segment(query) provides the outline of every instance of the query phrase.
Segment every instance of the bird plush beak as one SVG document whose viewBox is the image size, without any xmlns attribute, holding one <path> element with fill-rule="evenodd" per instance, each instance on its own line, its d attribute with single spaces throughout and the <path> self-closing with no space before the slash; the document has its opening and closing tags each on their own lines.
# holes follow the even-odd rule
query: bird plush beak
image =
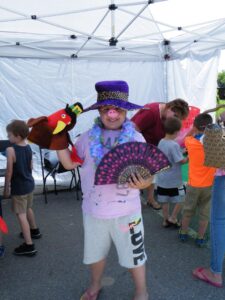
<svg viewBox="0 0 225 300">
<path fill-rule="evenodd" d="M 67 124 L 64 122 L 59 120 L 57 123 L 57 125 L 53 132 L 53 135 L 57 134 L 63 130 L 68 124 Z"/>
</svg>

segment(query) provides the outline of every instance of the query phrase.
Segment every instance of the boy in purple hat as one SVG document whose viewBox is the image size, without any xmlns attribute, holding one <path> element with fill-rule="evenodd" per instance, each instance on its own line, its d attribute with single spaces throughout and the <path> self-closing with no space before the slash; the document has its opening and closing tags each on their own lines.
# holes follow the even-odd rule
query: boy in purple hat
<svg viewBox="0 0 225 300">
<path fill-rule="evenodd" d="M 144 248 L 144 232 L 139 193 L 139 189 L 143 189 L 151 185 L 152 179 L 143 179 L 139 174 L 133 175 L 128 184 L 122 188 L 115 184 L 105 185 L 94 185 L 94 181 L 96 168 L 104 155 L 111 149 L 117 145 L 131 141 L 145 142 L 143 136 L 135 130 L 133 123 L 126 118 L 127 110 L 138 109 L 142 107 L 132 103 L 128 102 L 128 86 L 126 82 L 122 81 L 107 81 L 97 83 L 95 87 L 98 94 L 97 102 L 84 111 L 98 109 L 100 116 L 96 119 L 92 128 L 80 136 L 75 146 L 79 155 L 84 161 L 81 170 L 81 180 L 83 195 L 83 202 L 82 206 L 83 212 L 84 236 L 84 263 L 90 265 L 91 273 L 91 284 L 79 300 L 97 300 L 101 287 L 101 281 L 105 266 L 106 259 L 112 240 L 117 250 L 120 265 L 129 269 L 133 278 L 135 286 L 135 293 L 134 300 L 148 300 L 146 284 L 145 271 L 146 254 Z M 69 152 L 66 148 L 65 150 L 57 151 L 60 160 L 66 169 L 71 169 L 78 166 L 71 161 Z"/>
</svg>

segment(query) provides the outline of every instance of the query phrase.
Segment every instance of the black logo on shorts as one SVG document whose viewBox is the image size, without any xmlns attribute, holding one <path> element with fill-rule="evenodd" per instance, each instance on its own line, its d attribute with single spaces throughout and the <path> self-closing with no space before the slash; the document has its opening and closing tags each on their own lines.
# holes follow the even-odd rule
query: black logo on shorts
<svg viewBox="0 0 225 300">
<path fill-rule="evenodd" d="M 144 244 L 143 236 L 141 230 L 137 232 L 134 232 L 134 227 L 140 223 L 141 222 L 141 218 L 140 221 L 139 220 L 138 224 L 133 224 L 137 222 L 133 222 L 129 223 L 130 232 L 131 236 L 131 240 L 132 244 L 134 247 L 133 251 L 134 257 L 133 256 L 134 265 L 138 265 L 139 261 L 143 261 L 145 259 Z"/>
</svg>

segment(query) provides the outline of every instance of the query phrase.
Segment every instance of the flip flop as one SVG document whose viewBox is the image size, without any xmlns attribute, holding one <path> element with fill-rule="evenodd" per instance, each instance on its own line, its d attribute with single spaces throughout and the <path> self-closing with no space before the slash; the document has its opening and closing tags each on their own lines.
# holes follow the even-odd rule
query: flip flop
<svg viewBox="0 0 225 300">
<path fill-rule="evenodd" d="M 206 268 L 200 267 L 193 270 L 192 275 L 196 278 L 205 282 L 215 287 L 221 288 L 223 286 L 222 283 L 215 282 L 208 278 L 203 272 L 205 269 Z"/>
<path fill-rule="evenodd" d="M 81 297 L 80 300 L 97 300 L 101 292 L 101 290 L 100 288 L 97 292 L 93 293 L 90 293 L 87 289 Z"/>
<path fill-rule="evenodd" d="M 148 202 L 147 201 L 147 205 L 154 209 L 155 210 L 161 210 L 162 209 L 161 205 L 157 204 L 160 206 L 157 207 Z"/>
<path fill-rule="evenodd" d="M 171 227 L 171 223 L 167 220 L 165 220 L 162 225 L 165 229 L 166 228 Z"/>
<path fill-rule="evenodd" d="M 170 223 L 170 227 L 171 226 L 175 228 L 178 229 L 182 226 L 181 225 L 177 220 L 175 223 L 168 220 L 167 221 L 169 225 Z"/>
</svg>

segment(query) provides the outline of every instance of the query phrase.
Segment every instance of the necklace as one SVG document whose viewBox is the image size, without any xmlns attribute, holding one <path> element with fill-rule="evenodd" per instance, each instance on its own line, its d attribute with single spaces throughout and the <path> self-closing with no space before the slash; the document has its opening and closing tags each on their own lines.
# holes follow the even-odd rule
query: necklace
<svg viewBox="0 0 225 300">
<path fill-rule="evenodd" d="M 92 128 L 89 132 L 89 137 L 90 153 L 92 158 L 94 159 L 95 165 L 97 167 L 101 160 L 104 155 L 104 146 L 103 129 L 103 125 L 100 118 L 98 117 L 95 121 L 95 122 Z M 111 149 L 120 144 L 126 143 L 127 142 L 134 141 L 135 130 L 134 125 L 131 121 L 127 120 L 125 120 L 120 131 L 118 138 L 111 147 L 107 147 L 105 148 Z"/>
<path fill-rule="evenodd" d="M 109 137 L 108 140 L 105 142 L 103 135 L 101 135 L 100 140 L 101 144 L 102 142 L 103 147 L 104 147 L 110 150 L 116 146 L 118 145 L 118 137 L 116 137 L 114 142 L 111 146 L 110 139 Z"/>
</svg>

